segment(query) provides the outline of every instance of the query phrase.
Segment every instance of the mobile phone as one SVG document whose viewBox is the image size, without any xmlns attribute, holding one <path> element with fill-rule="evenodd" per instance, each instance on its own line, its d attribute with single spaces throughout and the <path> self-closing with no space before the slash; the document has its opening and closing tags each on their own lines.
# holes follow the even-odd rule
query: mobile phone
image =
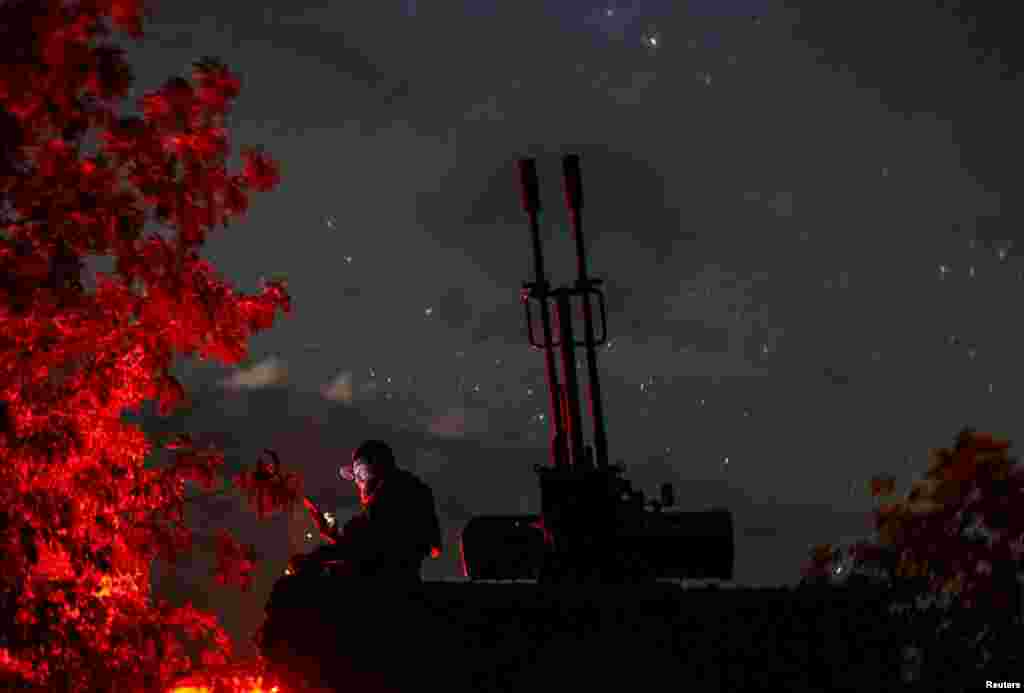
<svg viewBox="0 0 1024 693">
<path fill-rule="evenodd" d="M 319 507 L 316 504 L 309 496 L 304 496 L 303 501 L 304 506 L 310 511 L 319 515 L 320 513 Z"/>
</svg>

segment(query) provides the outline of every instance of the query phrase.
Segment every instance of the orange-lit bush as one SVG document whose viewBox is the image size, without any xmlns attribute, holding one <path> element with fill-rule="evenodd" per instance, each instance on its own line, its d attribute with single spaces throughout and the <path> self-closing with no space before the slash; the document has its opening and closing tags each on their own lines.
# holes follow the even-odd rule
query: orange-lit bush
<svg viewBox="0 0 1024 693">
<path fill-rule="evenodd" d="M 872 496 L 888 498 L 875 510 L 876 542 L 860 542 L 853 551 L 864 556 L 889 550 L 899 556 L 893 578 L 916 582 L 932 595 L 948 595 L 955 601 L 967 607 L 1019 608 L 1016 576 L 1024 550 L 1024 469 L 1007 453 L 1011 443 L 966 428 L 958 436 L 954 448 L 931 451 L 931 462 L 924 478 L 916 482 L 903 500 L 894 500 L 895 480 L 878 476 L 870 483 Z M 815 547 L 803 571 L 806 576 L 826 575 L 833 557 L 831 544 Z"/>
<path fill-rule="evenodd" d="M 190 80 L 175 78 L 140 100 L 142 118 L 118 112 L 134 78 L 121 50 L 108 39 L 115 28 L 142 36 L 142 0 L 7 0 L 0 4 L 0 621 L 0 682 L 17 681 L 56 691 L 161 691 L 198 666 L 215 667 L 231 660 L 231 642 L 213 615 L 152 601 L 148 568 L 156 556 L 172 561 L 192 547 L 184 519 L 186 482 L 214 489 L 223 457 L 218 451 L 198 448 L 185 434 L 164 445 L 174 457 L 169 466 L 144 465 L 155 449 L 139 427 L 122 421 L 122 413 L 155 399 L 163 416 L 186 400 L 183 387 L 169 372 L 178 354 L 235 363 L 245 357 L 249 335 L 271 326 L 279 309 L 288 312 L 291 302 L 283 282 L 268 282 L 257 296 L 238 293 L 198 254 L 209 232 L 246 212 L 249 190 L 270 191 L 278 181 L 277 164 L 256 150 L 244 150 L 242 173 L 229 173 L 225 161 L 230 149 L 223 119 L 239 90 L 239 80 L 215 59 L 197 62 Z M 258 497 L 260 513 L 292 505 L 300 495 L 297 475 L 261 469 L 235 482 Z M 245 589 L 251 577 L 252 554 L 226 534 L 219 543 L 218 576 Z M 94 290 L 81 282 L 82 257 L 106 255 L 116 259 L 115 271 L 98 275 Z M 203 653 L 195 663 L 186 652 L 186 643 Z M 153 221 L 165 227 L 163 234 L 146 229 Z"/>
</svg>

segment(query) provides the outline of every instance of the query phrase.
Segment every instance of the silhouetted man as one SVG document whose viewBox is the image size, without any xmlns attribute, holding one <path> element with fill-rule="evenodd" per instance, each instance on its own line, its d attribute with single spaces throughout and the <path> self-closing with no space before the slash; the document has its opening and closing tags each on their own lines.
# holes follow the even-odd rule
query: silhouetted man
<svg viewBox="0 0 1024 693">
<path fill-rule="evenodd" d="M 343 575 L 419 582 L 422 562 L 427 555 L 438 557 L 442 550 L 442 537 L 433 494 L 429 486 L 413 474 L 397 467 L 391 447 L 379 440 L 368 440 L 353 452 L 351 462 L 340 466 L 339 475 L 344 479 L 354 482 L 359 492 L 361 509 L 342 529 L 328 523 L 325 517 L 311 501 L 306 502 L 323 537 L 332 543 L 313 552 L 303 561 L 334 562 Z"/>
</svg>

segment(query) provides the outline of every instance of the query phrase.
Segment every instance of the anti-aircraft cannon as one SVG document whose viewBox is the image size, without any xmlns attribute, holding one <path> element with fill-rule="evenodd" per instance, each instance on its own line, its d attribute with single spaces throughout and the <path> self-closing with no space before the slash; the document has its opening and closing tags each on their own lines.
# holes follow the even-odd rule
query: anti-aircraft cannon
<svg viewBox="0 0 1024 693">
<path fill-rule="evenodd" d="M 552 289 L 546 277 L 538 217 L 541 208 L 535 162 L 529 158 L 518 162 L 522 206 L 529 218 L 535 279 L 523 284 L 521 299 L 525 307 L 529 346 L 544 353 L 549 398 L 551 430 L 549 466 L 535 465 L 541 496 L 541 515 L 482 516 L 471 519 L 463 531 L 460 549 L 464 575 L 472 579 L 512 579 L 535 578 L 543 583 L 580 579 L 599 583 L 667 578 L 703 578 L 732 579 L 734 563 L 733 523 L 730 511 L 720 508 L 687 512 L 665 510 L 675 505 L 672 484 L 662 484 L 659 500 L 649 501 L 624 478 L 624 465 L 610 465 L 596 349 L 607 342 L 607 314 L 601 280 L 589 276 L 582 227 L 583 194 L 578 155 L 567 155 L 562 159 L 564 193 L 575 241 L 577 278 L 573 284 Z M 585 349 L 593 443 L 585 444 L 576 365 L 576 348 Z M 583 339 L 575 337 L 572 299 L 581 299 Z M 539 304 L 540 338 L 535 337 L 531 302 Z M 593 298 L 597 298 L 601 322 L 599 334 L 595 328 Z M 556 365 L 556 349 L 562 368 L 561 383 Z"/>
</svg>

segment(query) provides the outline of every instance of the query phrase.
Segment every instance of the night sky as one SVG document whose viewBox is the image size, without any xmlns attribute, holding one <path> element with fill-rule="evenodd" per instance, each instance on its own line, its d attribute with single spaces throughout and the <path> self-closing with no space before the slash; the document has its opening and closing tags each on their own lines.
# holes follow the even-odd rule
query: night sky
<svg viewBox="0 0 1024 693">
<path fill-rule="evenodd" d="M 586 200 L 584 215 L 592 273 L 606 279 L 611 344 L 600 355 L 611 460 L 624 460 L 629 478 L 646 493 L 671 480 L 684 510 L 719 504 L 733 509 L 737 528 L 737 581 L 750 584 L 795 583 L 808 544 L 869 535 L 871 502 L 863 489 L 872 474 L 894 472 L 902 489 L 925 469 L 928 448 L 949 445 L 964 424 L 1019 441 L 1020 331 L 1011 318 L 1024 276 L 1018 229 L 1019 100 L 1008 53 L 986 56 L 962 19 L 925 1 L 845 3 L 754 0 L 651 1 L 605 5 L 582 0 L 302 2 L 227 3 L 180 0 L 157 7 L 145 41 L 130 47 L 140 96 L 203 55 L 218 55 L 242 76 L 243 90 L 230 122 L 233 144 L 262 144 L 281 164 L 283 182 L 275 192 L 256 196 L 246 220 L 213 237 L 206 255 L 243 290 L 256 291 L 260 277 L 287 276 L 295 307 L 294 315 L 252 340 L 252 357 L 242 370 L 181 363 L 196 406 L 168 421 L 146 420 L 152 431 L 184 428 L 223 445 L 233 472 L 270 446 L 305 476 L 308 492 L 346 520 L 357 499 L 335 476 L 336 464 L 368 436 L 391 440 L 401 463 L 432 484 L 452 548 L 456 531 L 475 513 L 536 512 L 540 506 L 532 465 L 548 460 L 543 356 L 527 347 L 519 289 L 532 276 L 526 220 L 520 209 L 513 161 L 538 156 L 549 279 L 557 285 L 574 279 L 571 240 L 560 192 L 559 156 L 580 153 Z M 252 594 L 214 587 L 203 542 L 194 567 L 156 568 L 156 593 L 216 610 L 239 639 L 258 625 L 267 593 L 309 526 L 301 514 L 259 522 L 235 497 L 196 504 L 192 522 L 205 534 L 228 525 L 266 558 Z M 455 551 L 424 566 L 427 579 L 456 575 Z"/>
</svg>

